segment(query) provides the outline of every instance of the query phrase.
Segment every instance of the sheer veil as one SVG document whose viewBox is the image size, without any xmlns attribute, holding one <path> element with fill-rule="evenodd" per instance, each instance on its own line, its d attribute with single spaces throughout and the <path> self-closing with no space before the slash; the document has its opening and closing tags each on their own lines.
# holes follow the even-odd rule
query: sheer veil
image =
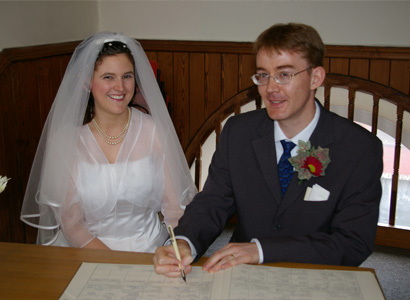
<svg viewBox="0 0 410 300">
<path fill-rule="evenodd" d="M 68 65 L 63 79 L 44 126 L 32 167 L 25 195 L 21 213 L 21 220 L 27 224 L 39 229 L 38 241 L 51 243 L 56 239 L 60 223 L 54 211 L 62 206 L 67 194 L 70 181 L 70 171 L 75 159 L 75 151 L 79 138 L 80 130 L 83 125 L 84 116 L 90 92 L 90 87 L 94 70 L 94 63 L 104 43 L 111 41 L 119 41 L 127 45 L 135 59 L 135 77 L 142 96 L 138 98 L 141 103 L 150 113 L 154 122 L 163 149 L 175 190 L 179 199 L 180 206 L 183 208 L 190 202 L 197 191 L 192 179 L 186 160 L 150 64 L 140 43 L 135 40 L 118 33 L 100 32 L 86 39 L 76 48 Z"/>
</svg>

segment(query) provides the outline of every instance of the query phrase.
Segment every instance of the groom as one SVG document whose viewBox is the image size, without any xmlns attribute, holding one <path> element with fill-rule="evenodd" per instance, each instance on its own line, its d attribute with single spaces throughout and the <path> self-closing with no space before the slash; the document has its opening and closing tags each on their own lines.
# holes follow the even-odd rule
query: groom
<svg viewBox="0 0 410 300">
<path fill-rule="evenodd" d="M 306 25 L 291 23 L 274 25 L 261 34 L 255 42 L 256 60 L 256 74 L 252 77 L 267 109 L 243 114 L 230 118 L 224 128 L 210 166 L 208 177 L 203 189 L 188 206 L 175 231 L 182 258 L 182 264 L 187 274 L 191 271 L 190 263 L 202 255 L 223 230 L 230 217 L 237 213 L 237 224 L 230 243 L 213 254 L 203 265 L 204 270 L 214 272 L 244 263 L 253 264 L 278 261 L 358 266 L 372 253 L 376 232 L 381 194 L 380 178 L 382 171 L 382 144 L 378 138 L 358 125 L 326 110 L 315 98 L 315 91 L 325 80 L 325 71 L 323 67 L 324 45 L 316 29 Z M 171 245 L 157 248 L 154 258 L 155 272 L 172 277 L 179 276 L 178 263 Z"/>
</svg>

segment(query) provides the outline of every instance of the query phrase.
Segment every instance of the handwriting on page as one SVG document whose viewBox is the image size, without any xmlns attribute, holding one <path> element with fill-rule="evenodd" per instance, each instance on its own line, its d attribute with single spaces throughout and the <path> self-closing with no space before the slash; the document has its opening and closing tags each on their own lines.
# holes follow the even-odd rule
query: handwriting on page
<svg viewBox="0 0 410 300">
<path fill-rule="evenodd" d="M 83 263 L 78 273 L 79 277 L 78 283 L 73 279 L 72 283 L 74 284 L 71 289 L 66 291 L 60 299 L 137 299 L 146 300 L 165 299 L 210 299 L 213 277 L 199 267 L 194 267 L 189 277 L 189 284 L 185 283 L 181 278 L 169 278 L 155 273 L 152 265 L 132 265 L 110 264 L 93 264 Z"/>
<path fill-rule="evenodd" d="M 323 270 L 289 269 L 283 268 L 258 267 L 260 268 L 242 268 L 242 270 L 233 269 L 229 294 L 227 299 L 313 299 L 317 300 L 322 299 L 354 299 L 359 300 L 364 299 L 355 273 L 351 272 L 335 272 Z"/>
<path fill-rule="evenodd" d="M 252 265 L 239 265 L 227 270 L 211 274 L 203 271 L 201 267 L 193 267 L 186 284 L 181 278 L 169 278 L 155 273 L 152 265 L 110 264 L 83 263 L 60 299 L 140 299 L 144 300 L 181 299 L 205 300 L 226 299 L 254 299 L 304 299 L 308 300 L 333 299 L 377 300 L 385 299 L 375 277 L 371 272 L 361 271 L 351 271 L 283 268 Z"/>
</svg>

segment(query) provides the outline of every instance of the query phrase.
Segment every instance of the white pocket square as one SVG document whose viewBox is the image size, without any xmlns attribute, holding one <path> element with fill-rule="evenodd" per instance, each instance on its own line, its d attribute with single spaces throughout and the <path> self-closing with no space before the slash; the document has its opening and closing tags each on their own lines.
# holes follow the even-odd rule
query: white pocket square
<svg viewBox="0 0 410 300">
<path fill-rule="evenodd" d="M 319 185 L 318 184 L 314 184 L 312 187 L 308 187 L 305 194 L 304 201 L 327 201 L 329 197 L 330 194 L 331 193 Z"/>
</svg>

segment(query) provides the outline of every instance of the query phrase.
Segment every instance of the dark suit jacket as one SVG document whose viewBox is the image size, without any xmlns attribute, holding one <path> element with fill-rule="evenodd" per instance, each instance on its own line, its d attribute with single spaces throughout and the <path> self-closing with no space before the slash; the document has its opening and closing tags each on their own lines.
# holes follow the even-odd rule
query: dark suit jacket
<svg viewBox="0 0 410 300">
<path fill-rule="evenodd" d="M 250 242 L 252 238 L 257 238 L 261 244 L 264 256 L 264 262 L 275 262 L 279 261 L 343 265 L 359 265 L 370 255 L 373 249 L 378 218 L 381 193 L 380 177 L 383 169 L 382 154 L 382 144 L 378 138 L 360 126 L 325 109 L 320 104 L 321 112 L 319 122 L 310 139 L 313 147 L 329 148 L 330 163 L 325 171 L 325 176 L 311 178 L 300 183 L 295 172 L 284 199 L 281 198 L 276 159 L 273 122 L 268 116 L 266 110 L 253 111 L 230 118 L 225 125 L 211 163 L 208 177 L 203 189 L 188 206 L 175 231 L 176 235 L 184 235 L 192 241 L 200 257 L 223 230 L 228 219 L 237 213 L 237 223 L 231 242 Z M 306 189 L 317 183 L 331 193 L 327 201 L 304 201 Z"/>
</svg>

